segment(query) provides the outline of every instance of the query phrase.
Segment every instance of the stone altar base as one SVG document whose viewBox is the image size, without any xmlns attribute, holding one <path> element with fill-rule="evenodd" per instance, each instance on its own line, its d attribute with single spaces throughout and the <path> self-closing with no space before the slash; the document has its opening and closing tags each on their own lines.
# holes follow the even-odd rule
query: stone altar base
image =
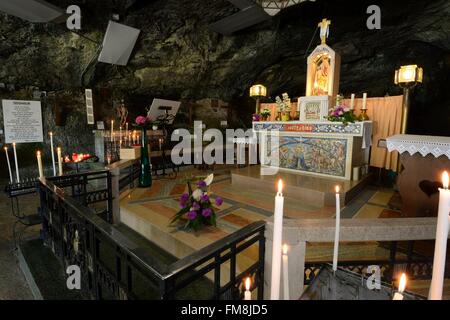
<svg viewBox="0 0 450 320">
<path fill-rule="evenodd" d="M 260 166 L 250 166 L 240 169 L 236 169 L 231 172 L 232 186 L 236 188 L 255 190 L 271 193 L 275 196 L 277 188 L 277 181 L 281 178 L 284 183 L 283 194 L 285 198 L 286 202 L 301 202 L 315 205 L 320 207 L 327 206 L 335 206 L 335 186 L 340 185 L 340 193 L 341 207 L 357 196 L 371 180 L 370 174 L 363 177 L 358 181 L 343 180 L 309 175 L 298 173 L 293 173 L 280 170 L 276 175 L 260 175 Z"/>
</svg>

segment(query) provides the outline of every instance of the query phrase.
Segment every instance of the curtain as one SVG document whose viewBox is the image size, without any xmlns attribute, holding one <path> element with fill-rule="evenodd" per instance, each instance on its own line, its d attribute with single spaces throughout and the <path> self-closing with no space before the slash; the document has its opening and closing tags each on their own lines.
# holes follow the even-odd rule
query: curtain
<svg viewBox="0 0 450 320">
<path fill-rule="evenodd" d="M 381 139 L 385 139 L 390 136 L 395 134 L 399 134 L 401 129 L 402 107 L 402 102 L 403 96 L 399 96 L 377 97 L 367 98 L 367 114 L 370 120 L 373 121 L 372 144 L 370 159 L 370 165 L 376 167 L 389 169 L 397 172 L 398 151 L 390 152 L 385 148 L 378 148 L 378 141 Z M 358 99 L 355 99 L 355 114 L 359 116 L 362 105 L 362 98 Z M 344 99 L 343 101 L 344 105 L 350 106 L 350 99 Z"/>
</svg>

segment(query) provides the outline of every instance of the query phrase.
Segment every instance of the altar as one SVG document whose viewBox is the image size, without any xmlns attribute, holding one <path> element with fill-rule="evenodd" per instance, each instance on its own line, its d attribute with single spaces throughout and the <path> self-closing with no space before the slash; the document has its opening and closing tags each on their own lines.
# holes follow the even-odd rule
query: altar
<svg viewBox="0 0 450 320">
<path fill-rule="evenodd" d="M 253 122 L 253 131 L 259 135 L 259 140 L 266 145 L 262 147 L 268 153 L 278 152 L 279 158 L 278 169 L 298 173 L 349 180 L 353 179 L 358 180 L 360 169 L 368 163 L 368 156 L 371 143 L 372 121 L 364 121 L 345 124 L 338 122 L 308 122 L 296 121 L 278 122 Z M 274 135 L 279 136 L 278 148 L 271 147 Z M 271 165 L 267 162 L 261 165 Z"/>
</svg>

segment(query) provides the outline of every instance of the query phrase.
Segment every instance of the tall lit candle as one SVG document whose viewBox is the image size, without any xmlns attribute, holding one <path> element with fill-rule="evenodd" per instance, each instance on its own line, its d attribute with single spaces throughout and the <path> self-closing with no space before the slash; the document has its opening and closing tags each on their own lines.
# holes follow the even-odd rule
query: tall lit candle
<svg viewBox="0 0 450 320">
<path fill-rule="evenodd" d="M 41 152 L 39 151 L 38 150 L 36 154 L 37 158 L 37 161 L 39 174 L 39 178 L 43 178 L 44 176 L 42 162 Z"/>
<path fill-rule="evenodd" d="M 250 277 L 247 277 L 245 281 L 245 285 L 244 300 L 252 300 L 251 295 L 251 290 L 250 292 L 251 285 L 251 281 Z"/>
<path fill-rule="evenodd" d="M 288 264 L 288 248 L 287 244 L 284 244 L 283 247 L 282 257 L 283 269 L 283 278 L 284 300 L 289 300 L 289 278 L 288 269 L 289 271 Z"/>
<path fill-rule="evenodd" d="M 114 141 L 114 120 L 111 120 L 111 141 Z"/>
<path fill-rule="evenodd" d="M 119 146 L 123 145 L 122 144 L 122 126 L 120 126 L 119 129 Z"/>
<path fill-rule="evenodd" d="M 62 151 L 60 147 L 58 147 L 57 150 L 58 167 L 59 172 L 59 176 L 62 176 L 63 174 L 63 166 Z"/>
<path fill-rule="evenodd" d="M 446 170 L 442 175 L 443 187 L 439 189 L 439 204 L 438 211 L 436 235 L 434 256 L 432 272 L 432 279 L 428 298 L 431 300 L 442 300 L 444 277 L 446 261 L 447 242 L 449 230 L 450 194 L 449 185 L 449 176 Z"/>
<path fill-rule="evenodd" d="M 367 102 L 367 93 L 363 93 L 363 97 L 362 108 L 360 109 L 366 110 L 367 108 L 366 104 Z"/>
<path fill-rule="evenodd" d="M 272 260 L 271 289 L 270 296 L 272 300 L 279 300 L 280 287 L 281 273 L 281 253 L 283 221 L 283 214 L 284 198 L 282 193 L 283 183 L 281 179 L 278 182 L 278 191 L 275 198 L 274 220 L 273 227 L 273 237 Z"/>
<path fill-rule="evenodd" d="M 333 264 L 333 271 L 337 270 L 338 255 L 339 245 L 340 225 L 340 196 L 339 192 L 340 190 L 339 186 L 335 186 L 336 198 L 336 204 L 335 235 L 334 243 Z"/>
<path fill-rule="evenodd" d="M 50 138 L 51 151 L 52 163 L 54 176 L 56 176 L 56 168 L 54 152 L 53 137 L 53 132 L 49 132 Z"/>
<path fill-rule="evenodd" d="M 404 274 L 403 272 L 400 279 L 399 288 L 398 286 L 398 291 L 394 293 L 393 300 L 403 300 L 404 298 L 403 293 L 406 287 L 406 283 L 407 281 L 405 272 Z"/>
<path fill-rule="evenodd" d="M 159 138 L 159 149 L 161 152 L 162 148 L 162 143 L 163 139 L 161 138 Z"/>
<path fill-rule="evenodd" d="M 128 129 L 129 129 L 128 125 L 129 125 L 127 121 L 125 125 L 126 130 L 125 135 L 126 139 L 128 139 Z"/>
<path fill-rule="evenodd" d="M 4 148 L 7 161 L 8 168 L 9 172 L 10 183 L 13 183 L 13 179 L 11 167 L 10 162 L 8 150 L 8 147 L 5 146 Z"/>
<path fill-rule="evenodd" d="M 20 182 L 20 178 L 19 171 L 18 161 L 16 149 L 16 144 L 17 143 L 13 142 L 13 151 L 15 164 L 16 174 L 17 182 Z"/>
<path fill-rule="evenodd" d="M 355 95 L 353 92 L 351 95 L 350 109 L 353 110 L 354 108 Z"/>
</svg>

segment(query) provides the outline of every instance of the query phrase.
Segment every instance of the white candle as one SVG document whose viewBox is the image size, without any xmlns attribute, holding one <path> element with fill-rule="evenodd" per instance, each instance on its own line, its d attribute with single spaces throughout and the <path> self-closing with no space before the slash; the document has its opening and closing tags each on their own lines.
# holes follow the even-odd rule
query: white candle
<svg viewBox="0 0 450 320">
<path fill-rule="evenodd" d="M 367 93 L 363 93 L 363 99 L 362 108 L 360 109 L 365 110 L 367 109 L 366 105 L 367 99 Z"/>
<path fill-rule="evenodd" d="M 395 293 L 393 297 L 393 300 L 403 300 L 404 298 L 403 293 L 406 287 L 406 274 L 404 273 L 402 273 L 400 280 L 398 291 L 398 292 Z"/>
<path fill-rule="evenodd" d="M 111 158 L 109 155 L 107 158 L 107 164 L 110 165 L 111 163 Z"/>
<path fill-rule="evenodd" d="M 13 142 L 13 151 L 15 163 L 16 175 L 17 180 L 18 184 L 20 182 L 20 178 L 19 171 L 17 155 L 16 148 L 16 144 L 17 143 Z"/>
<path fill-rule="evenodd" d="M 58 147 L 57 150 L 58 167 L 59 172 L 59 176 L 62 176 L 63 174 L 63 167 L 62 152 L 60 147 Z"/>
<path fill-rule="evenodd" d="M 128 122 L 126 122 L 126 126 L 125 127 L 126 129 L 125 136 L 128 141 L 129 134 L 128 136 Z"/>
<path fill-rule="evenodd" d="M 245 281 L 245 285 L 244 300 L 252 300 L 251 295 L 250 286 L 251 288 L 251 281 L 250 277 L 247 277 Z"/>
<path fill-rule="evenodd" d="M 4 148 L 6 156 L 7 162 L 9 173 L 10 183 L 13 183 L 13 180 L 11 167 L 9 158 L 8 149 L 6 146 Z"/>
<path fill-rule="evenodd" d="M 122 128 L 120 125 L 119 130 L 119 146 L 123 145 L 122 144 Z"/>
<path fill-rule="evenodd" d="M 111 141 L 114 141 L 114 120 L 111 120 Z"/>
<path fill-rule="evenodd" d="M 284 300 L 289 300 L 289 288 L 288 261 L 288 247 L 285 243 L 283 246 L 282 258 L 283 266 L 283 282 L 284 296 Z"/>
<path fill-rule="evenodd" d="M 272 266 L 271 283 L 271 289 L 270 296 L 271 300 L 279 300 L 280 287 L 281 271 L 281 252 L 283 221 L 283 214 L 284 198 L 282 193 L 283 184 L 281 178 L 278 182 L 278 191 L 275 198 L 275 208 L 274 213 L 273 234 Z"/>
<path fill-rule="evenodd" d="M 339 192 L 340 190 L 339 186 L 335 186 L 336 196 L 336 211 L 335 236 L 334 243 L 333 264 L 333 271 L 337 271 L 338 254 L 339 244 L 340 224 L 340 196 Z"/>
<path fill-rule="evenodd" d="M 350 109 L 353 110 L 354 108 L 355 93 L 354 95 L 352 92 L 351 96 Z"/>
<path fill-rule="evenodd" d="M 434 254 L 432 279 L 428 298 L 431 300 L 442 300 L 443 287 L 445 268 L 446 260 L 447 242 L 449 230 L 450 195 L 450 190 L 448 189 L 449 183 L 449 175 L 445 170 L 442 176 L 443 186 L 444 187 L 439 189 L 439 202 L 436 233 L 435 248 Z"/>
<path fill-rule="evenodd" d="M 54 176 L 56 176 L 56 167 L 54 154 L 53 137 L 53 133 L 51 132 L 49 132 L 50 137 L 51 151 L 52 160 L 53 170 Z"/>
<path fill-rule="evenodd" d="M 39 151 L 37 151 L 37 155 L 36 153 L 38 166 L 39 174 L 39 178 L 43 178 L 44 176 L 42 162 L 41 152 Z"/>
<path fill-rule="evenodd" d="M 161 152 L 162 148 L 162 138 L 160 138 L 159 141 L 159 149 Z"/>
</svg>

